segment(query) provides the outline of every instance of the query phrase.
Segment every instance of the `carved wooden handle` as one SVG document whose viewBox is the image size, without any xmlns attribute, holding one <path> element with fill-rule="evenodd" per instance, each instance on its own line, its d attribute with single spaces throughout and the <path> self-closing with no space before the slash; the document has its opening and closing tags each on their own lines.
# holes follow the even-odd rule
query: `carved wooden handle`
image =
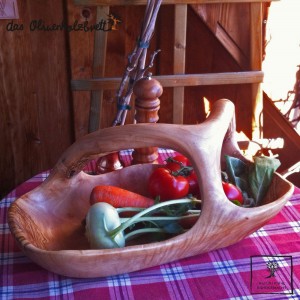
<svg viewBox="0 0 300 300">
<path fill-rule="evenodd" d="M 156 146 L 154 147 L 170 148 L 188 156 L 193 161 L 195 166 L 200 166 L 211 157 L 214 156 L 213 152 L 220 153 L 224 137 L 231 122 L 234 114 L 234 106 L 232 102 L 226 99 L 221 99 L 216 101 L 208 118 L 203 123 L 196 125 L 156 124 L 133 124 L 116 127 L 106 128 L 89 134 L 78 140 L 65 151 L 58 161 L 54 168 L 50 177 L 54 176 L 60 176 L 65 178 L 69 178 L 81 171 L 88 161 L 115 151 L 126 149 Z M 199 162 L 194 159 L 199 156 L 203 158 Z M 209 164 L 215 163 L 216 157 Z M 232 143 L 233 139 L 229 138 L 229 143 Z M 218 166 L 220 161 L 217 161 Z"/>
</svg>

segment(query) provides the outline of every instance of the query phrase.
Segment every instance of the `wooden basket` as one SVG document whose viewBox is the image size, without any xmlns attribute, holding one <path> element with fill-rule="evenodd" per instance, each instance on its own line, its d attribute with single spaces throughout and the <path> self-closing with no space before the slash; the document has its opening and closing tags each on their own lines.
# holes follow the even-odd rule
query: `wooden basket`
<svg viewBox="0 0 300 300">
<path fill-rule="evenodd" d="M 235 130 L 234 113 L 234 105 L 229 100 L 221 99 L 216 102 L 210 115 L 204 123 L 197 125 L 152 124 L 139 124 L 108 128 L 89 134 L 74 144 L 62 155 L 49 176 L 40 186 L 15 201 L 9 208 L 8 222 L 12 233 L 25 254 L 32 260 L 46 269 L 62 275 L 83 278 L 113 275 L 138 270 L 187 257 L 230 245 L 242 239 L 262 226 L 279 212 L 293 193 L 293 185 L 276 173 L 263 205 L 255 208 L 238 207 L 227 200 L 221 185 L 221 157 L 224 153 L 242 157 L 232 134 Z M 119 186 L 146 195 L 146 182 L 155 165 L 148 164 L 131 166 L 108 174 L 93 176 L 81 171 L 86 162 L 94 158 L 117 150 L 155 146 L 166 148 L 171 148 L 187 156 L 193 164 L 197 173 L 203 202 L 201 215 L 195 225 L 185 233 L 164 241 L 115 249 L 90 250 L 84 231 L 83 221 L 89 208 L 89 195 L 94 185 L 107 184 Z"/>
</svg>

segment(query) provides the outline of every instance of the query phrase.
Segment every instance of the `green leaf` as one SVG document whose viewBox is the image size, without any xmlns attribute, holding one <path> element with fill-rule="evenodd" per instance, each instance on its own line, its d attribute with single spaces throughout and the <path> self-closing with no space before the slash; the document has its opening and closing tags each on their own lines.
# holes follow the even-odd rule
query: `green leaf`
<svg viewBox="0 0 300 300">
<path fill-rule="evenodd" d="M 229 182 L 235 185 L 242 191 L 244 200 L 244 206 L 251 207 L 260 205 L 271 183 L 274 173 L 280 165 L 280 161 L 277 159 L 264 156 L 256 157 L 253 158 L 254 162 L 252 163 L 245 163 L 239 159 L 234 157 L 229 156 L 225 156 L 226 162 L 226 172 L 228 176 Z"/>
<path fill-rule="evenodd" d="M 226 155 L 225 157 L 226 161 L 226 172 L 228 176 L 229 182 L 233 184 L 239 188 L 243 193 L 245 193 L 249 194 L 249 188 L 250 190 L 248 179 L 248 165 L 244 163 L 244 162 L 237 158 Z"/>
<path fill-rule="evenodd" d="M 254 157 L 254 164 L 250 167 L 249 174 L 249 183 L 251 191 L 252 197 L 255 199 L 256 205 L 260 205 L 271 183 L 274 173 L 280 165 L 280 161 L 277 159 L 264 156 L 259 157 Z"/>
</svg>

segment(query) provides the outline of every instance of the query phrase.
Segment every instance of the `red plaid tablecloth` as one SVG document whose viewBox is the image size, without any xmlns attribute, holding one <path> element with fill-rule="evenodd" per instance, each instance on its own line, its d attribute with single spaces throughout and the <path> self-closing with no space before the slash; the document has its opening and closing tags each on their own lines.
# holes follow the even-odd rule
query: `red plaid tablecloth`
<svg viewBox="0 0 300 300">
<path fill-rule="evenodd" d="M 136 272 L 103 278 L 85 279 L 70 278 L 58 275 L 48 271 L 31 262 L 18 248 L 10 232 L 7 222 L 7 211 L 12 201 L 34 188 L 47 178 L 49 172 L 43 172 L 19 186 L 5 197 L 0 203 L 0 268 L 0 291 L 1 299 L 108 299 L 179 300 L 206 299 L 210 300 L 223 299 L 300 299 L 300 193 L 297 189 L 293 196 L 281 212 L 266 225 L 237 244 L 218 250 Z M 160 152 L 160 162 L 173 153 L 165 150 Z M 130 164 L 130 152 L 124 154 L 125 164 Z M 92 163 L 88 168 L 93 168 Z"/>
</svg>

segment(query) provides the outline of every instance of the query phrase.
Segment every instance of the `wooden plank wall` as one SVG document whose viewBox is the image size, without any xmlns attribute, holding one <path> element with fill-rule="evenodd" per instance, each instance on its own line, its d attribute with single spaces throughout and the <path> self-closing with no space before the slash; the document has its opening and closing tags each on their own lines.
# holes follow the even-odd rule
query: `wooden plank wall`
<svg viewBox="0 0 300 300">
<path fill-rule="evenodd" d="M 95 23 L 96 7 L 82 7 L 73 5 L 73 0 L 60 1 L 56 0 L 28 0 L 18 1 L 20 17 L 16 22 L 24 24 L 24 30 L 9 32 L 6 29 L 7 20 L 0 20 L 0 32 L 1 36 L 0 51 L 1 76 L 0 87 L 0 112 L 1 116 L 0 129 L 0 191 L 2 196 L 18 184 L 43 170 L 51 168 L 64 150 L 74 141 L 87 133 L 88 127 L 90 92 L 70 92 L 70 79 L 92 78 L 94 32 L 71 31 L 69 34 L 66 30 L 52 32 L 38 31 L 32 32 L 27 28 L 33 19 L 40 19 L 47 23 L 60 23 L 64 20 L 73 25 L 76 20 L 81 23 L 87 19 L 91 25 Z M 186 73 L 235 72 L 243 69 L 213 34 L 211 29 L 201 20 L 193 8 L 188 7 L 187 15 L 186 64 Z M 250 85 L 206 86 L 185 88 L 185 109 L 183 119 L 185 124 L 201 123 L 205 118 L 203 97 L 205 97 L 212 102 L 220 98 L 230 98 L 236 105 L 238 130 L 242 130 L 247 134 L 251 135 L 251 120 Z M 116 77 L 122 75 L 127 61 L 127 55 L 133 50 L 140 28 L 145 6 L 141 5 L 133 7 L 113 7 L 109 10 L 121 19 L 122 23 L 118 25 L 118 29 L 107 33 L 107 56 L 105 70 L 105 77 Z M 151 70 L 154 75 L 168 75 L 173 73 L 174 20 L 174 5 L 163 5 L 160 10 L 154 35 L 148 53 L 161 49 Z M 101 128 L 110 126 L 116 111 L 115 90 L 104 91 Z M 171 88 L 165 88 L 161 99 L 160 122 L 173 123 L 173 92 Z M 237 12 L 227 7 L 225 20 L 230 18 L 230 14 Z M 128 114 L 127 123 L 133 123 L 133 110 Z M 227 30 L 237 25 L 229 22 Z M 242 41 L 247 39 L 245 30 Z M 103 19 L 108 18 L 103 14 Z"/>
<path fill-rule="evenodd" d="M 187 16 L 188 22 L 186 48 L 186 62 L 185 73 L 233 72 L 243 70 L 244 66 L 239 65 L 214 35 L 209 27 L 200 19 L 194 9 L 189 6 Z M 117 77 L 122 75 L 127 62 L 127 56 L 133 49 L 137 38 L 145 7 L 141 6 L 123 7 L 114 6 L 110 8 L 111 12 L 119 17 L 122 21 L 117 31 L 108 32 L 107 51 L 105 77 Z M 222 97 L 230 98 L 236 103 L 240 111 L 238 116 L 240 128 L 250 134 L 250 128 L 247 123 L 252 121 L 249 113 L 252 104 L 248 101 L 250 94 L 250 85 L 221 86 L 206 86 L 185 88 L 185 100 L 184 123 L 194 123 L 203 121 L 205 117 L 203 106 L 203 96 L 213 101 Z M 155 50 L 160 49 L 161 51 L 157 56 L 154 66 L 150 71 L 155 75 L 166 75 L 173 74 L 173 61 L 175 12 L 173 5 L 162 5 L 158 17 L 154 36 L 151 41 L 150 54 Z M 86 33 L 77 34 L 71 32 L 72 79 L 79 79 L 92 78 L 91 65 L 93 60 L 91 49 L 83 48 L 82 39 L 92 47 L 93 43 L 92 37 L 88 38 Z M 77 91 L 73 93 L 75 112 L 75 132 L 77 137 L 87 133 L 88 122 L 89 92 Z M 116 110 L 115 91 L 110 89 L 104 93 L 101 128 L 110 126 Z M 161 99 L 160 122 L 173 123 L 173 89 L 165 88 Z M 83 7 L 73 6 L 69 2 L 69 17 L 74 19 L 80 14 Z M 249 22 L 243 25 L 245 40 L 249 37 Z M 232 13 L 236 14 L 236 9 L 226 7 L 226 18 Z M 128 115 L 127 122 L 131 123 L 133 119 L 133 113 Z M 91 22 L 95 12 L 95 7 L 89 7 L 92 13 Z M 249 48 L 249 42 L 242 47 Z M 80 56 L 73 54 L 80 51 Z M 231 28 L 233 23 L 226 25 Z M 244 10 L 249 10 L 249 5 Z"/>
<path fill-rule="evenodd" d="M 204 73 L 213 72 L 211 73 L 242 71 L 244 70 L 224 47 L 215 36 L 211 34 L 211 29 L 204 23 L 199 21 L 199 17 L 192 8 L 190 8 L 188 18 L 189 21 L 187 30 L 188 34 L 187 39 L 187 73 L 195 73 L 199 72 Z M 251 96 L 250 89 L 250 85 L 244 85 L 237 85 L 203 86 L 195 87 L 187 89 L 186 98 L 185 123 L 191 122 L 196 124 L 197 120 L 204 120 L 203 110 L 203 97 L 207 98 L 211 103 L 220 98 L 227 98 L 231 100 L 235 103 L 237 113 L 236 117 L 238 130 L 243 130 L 249 136 L 251 136 L 251 113 L 252 108 L 249 100 Z M 249 31 L 245 30 L 245 35 L 249 35 Z M 229 32 L 231 27 L 228 27 Z"/>
<path fill-rule="evenodd" d="M 39 172 L 53 166 L 59 156 L 70 144 L 73 140 L 72 117 L 72 104 L 69 89 L 69 70 L 67 56 L 67 40 L 65 31 L 46 32 L 42 31 L 30 31 L 30 23 L 34 20 L 42 20 L 46 23 L 61 23 L 64 18 L 64 10 L 63 1 L 57 0 L 46 1 L 38 0 L 18 1 L 20 19 L 13 22 L 23 26 L 23 30 L 13 31 L 7 31 L 7 25 L 11 20 L 0 20 L 0 34 L 1 38 L 0 49 L 0 177 L 0 195 L 2 196 L 15 186 Z"/>
<path fill-rule="evenodd" d="M 121 77 L 125 69 L 128 54 L 133 51 L 139 33 L 144 14 L 145 5 L 131 7 L 127 6 L 123 7 L 115 6 L 109 10 L 123 22 L 118 25 L 118 30 L 107 32 L 107 47 L 105 72 L 105 77 Z M 93 77 L 92 71 L 93 59 L 94 33 L 78 32 L 70 32 L 70 44 L 72 79 L 88 79 Z M 74 110 L 74 125 L 76 138 L 88 133 L 90 97 L 91 93 L 85 91 L 73 92 Z M 101 122 L 100 127 L 102 128 L 111 126 L 116 110 L 115 94 L 117 90 L 105 90 L 103 95 Z M 81 17 L 82 11 L 87 8 L 80 6 L 74 6 L 72 0 L 70 0 L 68 8 L 69 16 L 69 22 L 73 22 L 78 19 L 84 21 Z M 149 51 L 150 54 L 158 48 L 160 34 L 155 33 Z M 96 11 L 96 7 L 87 7 L 90 13 L 90 17 L 88 20 L 91 24 L 95 24 Z M 155 62 L 155 67 L 151 70 L 155 75 L 159 67 L 159 62 L 162 58 L 160 53 Z M 133 110 L 127 115 L 127 123 L 133 123 Z M 103 20 L 107 20 L 107 16 L 103 13 Z M 169 24 L 172 28 L 173 23 Z"/>
<path fill-rule="evenodd" d="M 107 35 L 107 48 L 105 72 L 106 77 L 122 76 L 127 62 L 127 55 L 133 50 L 140 28 L 145 8 L 144 6 L 128 7 L 119 7 L 117 6 L 110 10 L 114 15 L 118 16 L 122 21 L 117 30 L 108 32 Z M 79 79 L 92 78 L 93 74 L 92 70 L 93 62 L 94 32 L 70 32 L 70 50 L 72 79 Z M 91 93 L 85 91 L 73 92 L 74 114 L 74 127 L 76 139 L 88 133 L 89 115 L 90 99 Z M 116 111 L 115 94 L 116 90 L 105 90 L 102 105 L 103 112 L 101 118 L 100 128 L 110 127 Z M 82 16 L 82 12 L 87 8 L 91 16 L 87 19 L 91 25 L 96 23 L 96 7 L 90 7 L 74 6 L 72 0 L 68 0 L 68 10 L 69 24 L 78 20 L 83 23 L 85 20 Z M 132 122 L 133 114 L 129 113 L 128 118 L 128 122 Z M 103 13 L 102 17 L 104 21 L 109 17 Z M 99 34 L 105 34 L 103 31 Z"/>
</svg>

